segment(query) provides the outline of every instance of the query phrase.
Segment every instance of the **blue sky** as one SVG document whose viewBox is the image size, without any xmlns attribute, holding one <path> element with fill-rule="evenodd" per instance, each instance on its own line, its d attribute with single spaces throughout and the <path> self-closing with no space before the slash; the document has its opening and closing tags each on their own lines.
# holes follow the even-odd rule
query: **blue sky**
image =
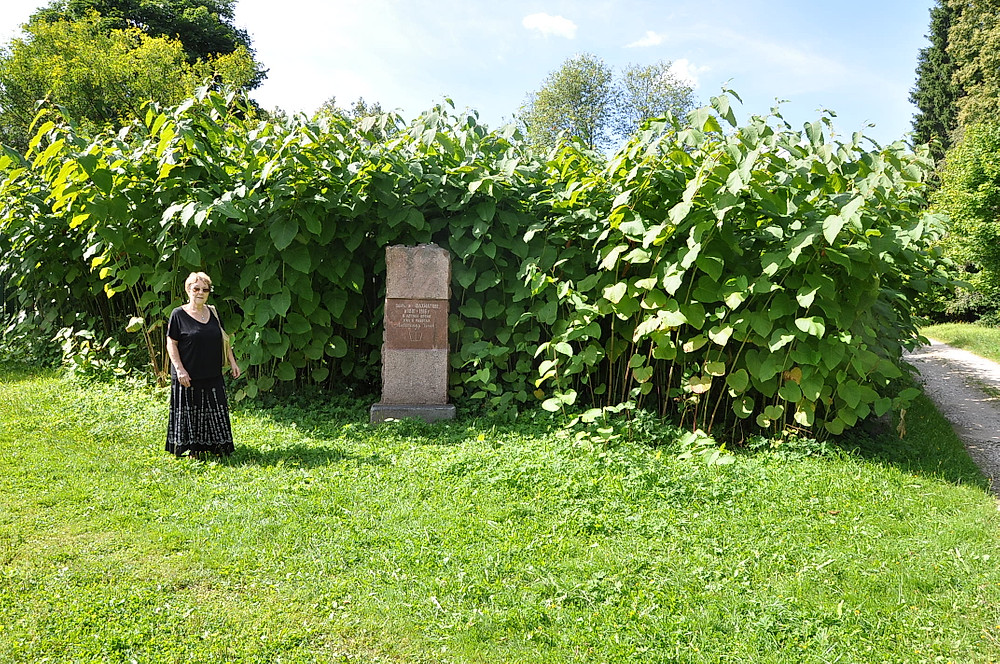
<svg viewBox="0 0 1000 664">
<path fill-rule="evenodd" d="M 628 65 L 672 60 L 676 72 L 694 83 L 696 95 L 704 103 L 726 85 L 743 97 L 742 116 L 767 113 L 779 98 L 783 115 L 795 126 L 817 118 L 822 107 L 836 112 L 835 127 L 844 135 L 862 129 L 878 142 L 892 142 L 910 130 L 914 109 L 908 101 L 919 49 L 925 46 L 932 0 L 844 0 L 837 2 L 787 0 L 412 0 L 237 0 L 236 23 L 252 35 L 259 59 L 270 69 L 268 81 L 254 94 L 263 107 L 310 112 L 333 95 L 345 107 L 359 97 L 399 110 L 409 119 L 447 96 L 460 108 L 474 107 L 486 123 L 494 127 L 513 117 L 529 92 L 538 88 L 547 75 L 575 54 L 589 51 L 619 70 Z M 0 39 L 6 43 L 43 0 L 1 0 Z"/>
</svg>

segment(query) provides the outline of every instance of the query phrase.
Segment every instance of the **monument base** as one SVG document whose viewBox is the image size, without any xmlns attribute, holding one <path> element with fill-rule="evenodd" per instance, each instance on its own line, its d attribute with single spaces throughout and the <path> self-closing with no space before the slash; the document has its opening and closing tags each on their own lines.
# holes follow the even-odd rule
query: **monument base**
<svg viewBox="0 0 1000 664">
<path fill-rule="evenodd" d="M 456 407 L 452 404 L 386 404 L 376 403 L 371 406 L 370 413 L 370 423 L 380 423 L 390 419 L 400 419 L 413 418 L 422 419 L 428 423 L 445 419 L 454 419 L 456 414 Z"/>
</svg>

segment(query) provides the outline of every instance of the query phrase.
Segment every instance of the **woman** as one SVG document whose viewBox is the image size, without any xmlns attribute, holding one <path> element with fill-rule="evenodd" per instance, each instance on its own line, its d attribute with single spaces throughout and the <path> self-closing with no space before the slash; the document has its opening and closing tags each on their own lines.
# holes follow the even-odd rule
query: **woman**
<svg viewBox="0 0 1000 664">
<path fill-rule="evenodd" d="M 167 329 L 167 350 L 171 363 L 171 395 L 166 450 L 178 456 L 188 453 L 193 458 L 207 452 L 225 456 L 233 452 L 234 448 L 227 400 L 222 372 L 223 362 L 223 328 L 214 307 L 207 304 L 212 282 L 209 276 L 202 272 L 192 272 L 184 283 L 189 303 L 172 310 Z M 242 374 L 231 348 L 228 352 L 232 376 L 237 378 Z"/>
</svg>

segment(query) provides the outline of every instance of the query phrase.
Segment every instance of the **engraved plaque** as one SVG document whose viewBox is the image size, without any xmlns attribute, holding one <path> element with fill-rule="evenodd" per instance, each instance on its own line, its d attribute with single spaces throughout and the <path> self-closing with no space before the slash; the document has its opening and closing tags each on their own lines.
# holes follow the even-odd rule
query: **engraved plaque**
<svg viewBox="0 0 1000 664">
<path fill-rule="evenodd" d="M 448 321 L 450 302 L 451 258 L 447 251 L 433 244 L 414 246 L 386 246 L 386 297 L 384 307 L 384 342 L 382 348 L 382 400 L 370 408 L 370 421 L 374 423 L 389 419 L 420 418 L 428 422 L 455 417 L 455 406 L 448 403 L 449 364 Z"/>
<path fill-rule="evenodd" d="M 433 299 L 385 299 L 385 348 L 390 349 L 448 349 L 447 325 L 448 321 L 448 301 Z"/>
</svg>

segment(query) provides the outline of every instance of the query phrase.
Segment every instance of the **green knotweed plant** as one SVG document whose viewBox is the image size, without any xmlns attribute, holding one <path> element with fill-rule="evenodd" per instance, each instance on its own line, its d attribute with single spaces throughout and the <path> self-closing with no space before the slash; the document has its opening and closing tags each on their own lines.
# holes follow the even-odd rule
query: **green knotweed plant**
<svg viewBox="0 0 1000 664">
<path fill-rule="evenodd" d="M 581 399 L 598 407 L 584 414 L 585 421 L 599 418 L 604 407 L 627 401 L 677 415 L 682 423 L 711 432 L 722 423 L 744 435 L 748 429 L 780 431 L 793 428 L 838 434 L 865 418 L 905 406 L 917 390 L 892 391 L 893 380 L 901 377 L 900 356 L 919 337 L 914 312 L 933 284 L 946 282 L 935 245 L 942 232 L 941 219 L 925 213 L 927 189 L 922 181 L 933 165 L 926 153 L 912 154 L 900 143 L 876 150 L 865 149 L 860 133 L 847 142 L 825 141 L 823 119 L 794 132 L 775 111 L 771 118 L 756 117 L 738 128 L 727 95 L 713 99 L 713 106 L 692 113 L 685 124 L 662 120 L 650 124 L 599 173 L 556 189 L 560 171 L 552 170 L 554 225 L 584 222 L 583 238 L 595 235 L 593 269 L 584 278 L 574 279 L 552 272 L 533 276 L 560 297 L 560 311 L 569 312 L 552 326 L 553 336 L 543 347 L 542 382 L 551 381 L 559 392 L 547 403 L 550 410 Z"/>
<path fill-rule="evenodd" d="M 914 392 L 892 393 L 902 348 L 917 337 L 911 311 L 934 282 L 943 281 L 933 246 L 939 235 L 939 219 L 923 213 L 928 156 L 907 151 L 902 144 L 868 150 L 859 134 L 846 143 L 825 141 L 822 120 L 793 132 L 776 113 L 738 128 L 726 94 L 686 118 L 654 120 L 612 158 L 568 144 L 542 159 L 512 126 L 491 131 L 447 101 L 407 124 L 394 114 L 351 120 L 338 115 L 262 121 L 242 98 L 206 90 L 174 109 L 149 108 L 144 120 L 115 133 L 88 134 L 68 121 L 41 124 L 25 156 L 8 150 L 0 159 L 0 274 L 9 276 L 21 324 L 50 339 L 65 328 L 146 350 L 154 374 L 165 371 L 163 320 L 183 300 L 182 281 L 189 271 L 206 270 L 218 284 L 213 297 L 250 369 L 237 398 L 302 384 L 378 389 L 386 245 L 435 242 L 452 253 L 451 397 L 511 413 L 534 406 L 583 412 L 586 421 L 636 406 L 673 416 L 690 428 L 743 437 L 752 431 L 799 429 L 837 434 L 869 415 L 904 406 Z"/>
</svg>

